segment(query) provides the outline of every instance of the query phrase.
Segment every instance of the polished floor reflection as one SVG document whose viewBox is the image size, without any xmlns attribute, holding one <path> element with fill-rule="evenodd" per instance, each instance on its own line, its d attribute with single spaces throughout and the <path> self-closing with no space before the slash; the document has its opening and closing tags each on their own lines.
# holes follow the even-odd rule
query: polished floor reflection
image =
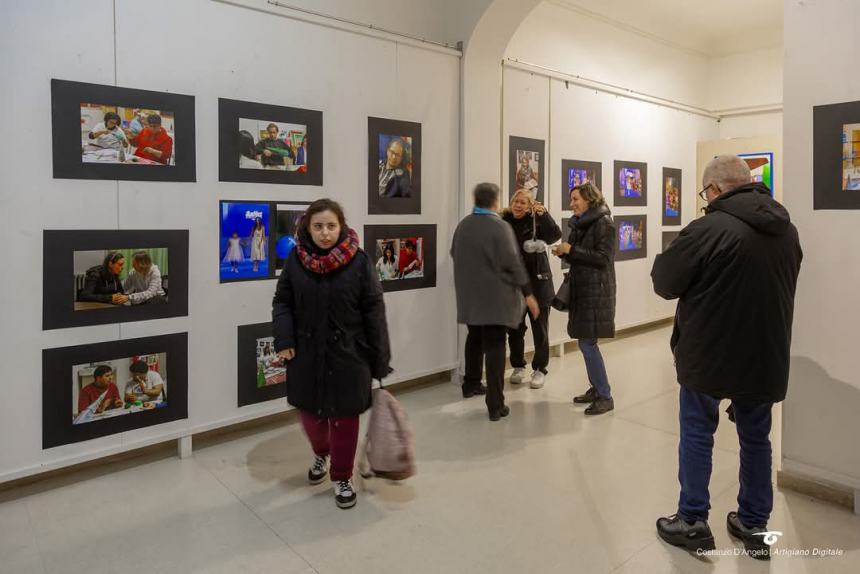
<svg viewBox="0 0 860 574">
<path fill-rule="evenodd" d="M 585 389 L 585 369 L 578 353 L 553 359 L 544 389 L 534 390 L 525 385 L 505 388 L 512 415 L 498 422 L 489 422 L 481 397 L 461 400 L 457 386 L 445 384 L 400 394 L 415 429 L 419 474 L 403 484 L 358 479 L 359 502 L 351 511 L 335 507 L 330 485 L 307 486 L 304 477 L 312 456 L 298 426 L 267 429 L 196 450 L 194 458 L 150 457 L 151 461 L 91 471 L 0 494 L 0 573 L 304 573 L 600 573 L 721 572 L 852 573 L 860 572 L 860 516 L 788 491 L 777 491 L 771 529 L 784 532 L 777 547 L 791 549 L 837 548 L 845 553 L 839 557 L 775 557 L 769 565 L 743 556 L 693 557 L 656 539 L 654 519 L 673 512 L 677 499 L 677 392 L 668 345 L 668 328 L 602 345 L 617 406 L 614 413 L 587 419 L 570 398 Z M 737 437 L 724 415 L 717 435 L 712 483 L 712 525 L 719 549 L 730 553 L 737 547 L 725 533 L 725 514 L 734 509 L 738 483 Z"/>
</svg>

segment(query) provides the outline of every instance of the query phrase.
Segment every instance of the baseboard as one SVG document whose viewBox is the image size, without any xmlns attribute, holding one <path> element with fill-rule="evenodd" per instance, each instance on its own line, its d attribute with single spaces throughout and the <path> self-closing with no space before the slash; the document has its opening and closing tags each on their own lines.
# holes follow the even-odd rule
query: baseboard
<svg viewBox="0 0 860 574">
<path fill-rule="evenodd" d="M 826 502 L 843 507 L 853 512 L 860 510 L 855 507 L 856 499 L 854 490 L 845 486 L 827 482 L 799 473 L 784 469 L 780 469 L 777 473 L 777 484 L 780 489 L 787 489 Z"/>
</svg>

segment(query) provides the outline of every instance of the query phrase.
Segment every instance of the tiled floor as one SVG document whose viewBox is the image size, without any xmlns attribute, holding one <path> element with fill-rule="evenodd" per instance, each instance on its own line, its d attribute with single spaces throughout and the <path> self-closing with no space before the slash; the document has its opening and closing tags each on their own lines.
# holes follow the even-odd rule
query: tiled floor
<svg viewBox="0 0 860 574">
<path fill-rule="evenodd" d="M 311 454 L 298 426 L 256 432 L 197 451 L 192 459 L 162 458 L 105 472 L 83 474 L 0 496 L 0 573 L 276 573 L 507 573 L 797 572 L 860 573 L 860 516 L 788 491 L 776 493 L 771 528 L 785 532 L 777 547 L 785 549 L 838 548 L 845 552 L 841 557 L 777 557 L 768 565 L 743 556 L 693 557 L 656 539 L 654 519 L 673 512 L 677 497 L 677 391 L 667 344 L 667 328 L 603 345 L 618 410 L 608 415 L 587 419 L 569 400 L 574 393 L 585 389 L 585 371 L 578 353 L 553 360 L 545 389 L 531 390 L 525 385 L 506 389 L 512 416 L 495 423 L 488 422 L 482 398 L 460 399 L 458 386 L 442 385 L 401 394 L 415 429 L 419 474 L 403 484 L 359 480 L 359 505 L 348 511 L 336 509 L 329 485 L 307 486 L 304 478 Z M 724 416 L 717 436 L 712 483 L 713 526 L 719 549 L 733 551 L 736 547 L 724 530 L 724 515 L 734 508 L 738 475 L 737 439 L 732 426 Z"/>
</svg>

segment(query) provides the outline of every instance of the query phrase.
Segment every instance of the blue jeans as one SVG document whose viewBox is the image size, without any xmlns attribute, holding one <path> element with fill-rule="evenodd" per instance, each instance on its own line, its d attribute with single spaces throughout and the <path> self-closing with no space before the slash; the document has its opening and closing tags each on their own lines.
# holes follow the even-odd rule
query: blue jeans
<svg viewBox="0 0 860 574">
<path fill-rule="evenodd" d="M 599 348 L 597 339 L 578 339 L 578 344 L 584 358 L 589 382 L 601 398 L 611 398 L 611 391 L 602 355 Z"/>
<path fill-rule="evenodd" d="M 683 386 L 680 391 L 680 411 L 679 480 L 681 487 L 678 509 L 678 514 L 687 521 L 707 520 L 710 507 L 709 483 L 712 469 L 713 436 L 718 426 L 720 400 Z M 773 494 L 771 476 L 772 454 L 770 439 L 772 402 L 732 400 L 740 447 L 740 488 L 737 500 L 739 518 L 747 527 L 766 526 L 773 506 Z"/>
</svg>

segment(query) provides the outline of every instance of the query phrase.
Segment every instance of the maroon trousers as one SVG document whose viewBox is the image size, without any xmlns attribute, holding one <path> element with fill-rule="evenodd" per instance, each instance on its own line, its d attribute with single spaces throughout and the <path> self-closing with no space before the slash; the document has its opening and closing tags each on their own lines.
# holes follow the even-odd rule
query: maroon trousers
<svg viewBox="0 0 860 574">
<path fill-rule="evenodd" d="M 316 455 L 330 455 L 330 479 L 333 481 L 348 480 L 352 477 L 359 434 L 359 416 L 327 418 L 318 418 L 315 414 L 305 411 L 300 411 L 302 425 Z"/>
</svg>

